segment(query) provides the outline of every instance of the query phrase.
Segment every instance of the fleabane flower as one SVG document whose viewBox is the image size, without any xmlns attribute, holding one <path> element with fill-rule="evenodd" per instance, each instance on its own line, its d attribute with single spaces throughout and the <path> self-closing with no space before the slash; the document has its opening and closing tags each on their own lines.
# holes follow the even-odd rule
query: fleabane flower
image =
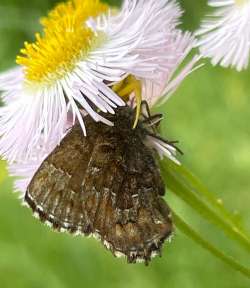
<svg viewBox="0 0 250 288">
<path fill-rule="evenodd" d="M 48 147 L 51 140 L 58 144 L 65 134 L 69 114 L 72 115 L 73 123 L 78 120 L 86 136 L 88 127 L 84 124 L 84 115 L 89 114 L 96 122 L 101 121 L 108 125 L 113 124 L 104 117 L 98 112 L 110 113 L 114 114 L 117 107 L 124 106 L 127 99 L 115 92 L 114 87 L 128 77 L 133 76 L 141 83 L 143 97 L 153 104 L 166 92 L 173 92 L 180 83 L 190 72 L 196 60 L 191 61 L 178 77 L 173 79 L 174 72 L 192 48 L 194 40 L 190 33 L 183 33 L 177 28 L 182 11 L 175 1 L 161 0 L 125 0 L 121 10 L 112 9 L 97 0 L 73 0 L 58 5 L 41 22 L 43 26 L 43 34 L 37 34 L 35 43 L 26 43 L 17 59 L 19 67 L 0 75 L 0 88 L 3 92 L 3 99 L 6 105 L 0 109 L 0 154 L 10 162 L 23 162 L 30 158 L 38 147 Z"/>
<path fill-rule="evenodd" d="M 240 71 L 247 68 L 249 63 L 250 43 L 250 0 L 211 0 L 207 3 L 215 9 L 214 13 L 202 22 L 201 27 L 196 33 L 196 35 L 201 37 L 197 44 L 200 48 L 200 51 L 203 57 L 211 58 L 212 64 L 215 65 L 219 64 L 224 67 L 233 67 Z"/>
<path fill-rule="evenodd" d="M 163 119 L 162 114 L 151 115 L 147 102 L 142 101 L 140 118 L 138 122 L 137 131 L 133 131 L 131 126 L 131 131 L 127 120 L 125 120 L 125 125 L 121 125 L 126 137 L 132 137 L 125 134 L 131 132 L 139 137 L 144 145 L 149 148 L 148 150 L 155 154 L 154 155 L 158 154 L 161 159 L 166 157 L 180 166 L 180 163 L 177 159 L 177 152 L 182 152 L 175 146 L 178 141 L 169 141 L 161 137 L 158 133 L 158 129 L 156 129 Z M 15 191 L 19 193 L 21 201 L 23 200 L 26 192 L 31 181 L 42 164 L 47 157 L 51 157 L 54 149 L 58 149 L 56 142 L 56 137 L 51 139 L 47 146 L 43 145 L 38 145 L 37 148 L 32 150 L 32 155 L 27 159 L 20 161 L 9 163 L 8 168 L 10 176 L 15 177 Z M 116 123 L 120 122 L 121 112 L 124 118 L 125 113 L 129 113 L 127 116 L 129 121 L 133 121 L 135 109 L 130 106 L 127 106 L 123 108 L 119 108 L 120 112 L 117 112 L 117 115 L 109 117 L 114 119 Z M 103 143 L 108 143 L 105 141 L 110 141 L 110 132 L 112 136 L 115 144 L 116 142 L 116 138 L 119 134 L 112 134 L 112 129 L 117 129 L 120 131 L 118 126 L 113 127 L 109 127 L 109 133 L 105 132 L 101 137 L 105 139 Z M 68 119 L 66 133 L 71 133 L 73 122 L 72 115 Z M 93 130 L 101 128 L 105 128 L 103 123 L 100 127 L 97 123 L 96 128 L 92 125 Z M 94 134 L 89 133 L 91 138 L 93 139 L 93 135 L 96 135 L 96 131 L 93 131 Z M 85 145 L 83 141 L 81 145 Z M 97 143 L 96 149 L 99 145 Z M 88 118 L 88 124 L 90 119 Z"/>
</svg>

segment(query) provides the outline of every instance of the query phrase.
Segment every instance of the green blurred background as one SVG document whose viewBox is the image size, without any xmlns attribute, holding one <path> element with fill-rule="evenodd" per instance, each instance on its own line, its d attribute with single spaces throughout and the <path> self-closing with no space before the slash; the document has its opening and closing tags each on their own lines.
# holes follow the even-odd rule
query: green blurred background
<svg viewBox="0 0 250 288">
<path fill-rule="evenodd" d="M 143 265 L 127 265 L 125 260 L 116 259 L 95 240 L 80 237 L 74 238 L 68 235 L 55 233 L 32 217 L 28 209 L 21 206 L 17 195 L 12 192 L 13 180 L 7 176 L 3 162 L 0 164 L 0 287 L 23 288 L 51 287 L 55 288 L 86 287 L 150 288 L 154 287 L 185 288 L 205 288 L 209 287 L 242 288 L 250 287 L 250 282 L 241 275 L 212 256 L 183 235 L 178 230 L 172 243 L 165 246 L 163 257 L 155 259 L 148 268 Z M 226 206 L 238 216 L 240 222 L 250 229 L 250 213 L 249 209 L 250 197 L 250 130 L 249 126 L 250 114 L 249 71 L 238 73 L 234 71 L 212 67 L 208 62 L 205 67 L 197 71 L 188 78 L 170 101 L 161 110 L 167 115 L 162 130 L 170 138 L 180 140 L 180 145 L 185 154 L 182 160 L 215 194 L 218 198 L 222 198 Z M 0 0 L 0 71 L 13 66 L 15 58 L 24 41 L 33 39 L 33 33 L 39 30 L 38 18 L 46 13 L 57 1 L 53 0 Z M 221 248 L 246 264 L 250 264 L 246 255 L 235 247 L 234 243 L 226 239 L 224 235 L 202 220 L 169 191 L 167 195 L 167 200 L 179 214 L 206 238 L 211 240 Z M 181 4 L 186 11 L 183 18 L 183 27 L 192 30 L 198 27 L 200 19 L 207 12 L 206 1 L 182 0 Z M 114 0 L 111 4 L 120 4 Z"/>
</svg>

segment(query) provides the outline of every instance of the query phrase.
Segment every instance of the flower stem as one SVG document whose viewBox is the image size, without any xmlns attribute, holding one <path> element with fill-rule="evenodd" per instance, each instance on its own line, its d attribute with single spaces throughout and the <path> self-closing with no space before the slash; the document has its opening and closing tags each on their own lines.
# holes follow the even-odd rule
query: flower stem
<svg viewBox="0 0 250 288">
<path fill-rule="evenodd" d="M 232 216 L 228 216 L 229 212 L 225 212 L 224 210 L 218 209 L 217 203 L 215 206 L 214 200 L 209 193 L 205 199 L 206 201 L 199 196 L 204 196 L 204 191 L 202 188 L 200 191 L 200 185 L 194 181 L 190 181 L 189 177 L 185 177 L 185 169 L 181 168 L 181 165 L 177 170 L 176 164 L 172 163 L 168 160 L 163 160 L 161 163 L 162 172 L 169 188 L 174 194 L 180 198 L 190 206 L 206 220 L 220 228 L 226 235 L 237 242 L 243 248 L 250 253 L 250 239 L 248 235 L 244 232 L 241 229 L 237 224 L 232 221 Z M 206 199 L 211 198 L 209 201 Z"/>
<path fill-rule="evenodd" d="M 248 232 L 244 231 L 243 227 L 240 227 L 240 226 L 234 215 L 227 210 L 223 204 L 222 200 L 215 197 L 215 195 L 208 190 L 201 182 L 198 178 L 191 173 L 188 169 L 183 166 L 182 167 L 178 166 L 173 163 L 175 165 L 172 165 L 171 169 L 175 169 L 175 171 L 180 173 L 184 179 L 189 182 L 192 186 L 195 193 L 203 197 L 203 199 L 207 201 L 207 203 L 216 209 L 221 216 L 228 220 L 233 226 L 239 226 L 238 228 L 244 236 L 245 238 L 249 238 L 250 237 Z"/>
<path fill-rule="evenodd" d="M 240 272 L 244 275 L 250 278 L 250 269 L 247 268 L 242 265 L 233 259 L 232 257 L 225 254 L 218 249 L 206 240 L 203 238 L 186 223 L 177 215 L 172 211 L 174 220 L 176 226 L 179 230 L 198 244 L 218 258 L 229 265 L 234 269 Z"/>
</svg>

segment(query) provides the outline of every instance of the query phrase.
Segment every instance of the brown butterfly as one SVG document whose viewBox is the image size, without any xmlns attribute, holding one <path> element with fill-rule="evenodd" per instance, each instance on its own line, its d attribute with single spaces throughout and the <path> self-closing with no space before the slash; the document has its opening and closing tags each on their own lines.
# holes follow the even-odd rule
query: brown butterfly
<svg viewBox="0 0 250 288">
<path fill-rule="evenodd" d="M 114 123 L 114 127 L 94 122 L 89 115 L 84 120 L 88 129 L 88 136 L 84 137 L 80 125 L 76 124 L 69 132 L 61 142 L 42 164 L 34 176 L 26 192 L 25 200 L 35 213 L 39 216 L 40 220 L 49 224 L 58 231 L 66 231 L 76 234 L 93 235 L 99 238 L 106 247 L 116 256 L 125 255 L 129 263 L 141 261 L 148 263 L 152 257 L 160 253 L 163 241 L 171 236 L 173 229 L 170 210 L 163 199 L 165 188 L 157 163 L 156 152 L 145 144 L 146 135 L 158 138 L 155 130 L 161 119 L 161 115 L 150 116 L 143 113 L 136 128 L 132 129 L 135 112 L 131 107 L 118 108 L 115 115 L 110 115 L 108 119 Z M 142 105 L 147 108 L 146 102 Z"/>
</svg>

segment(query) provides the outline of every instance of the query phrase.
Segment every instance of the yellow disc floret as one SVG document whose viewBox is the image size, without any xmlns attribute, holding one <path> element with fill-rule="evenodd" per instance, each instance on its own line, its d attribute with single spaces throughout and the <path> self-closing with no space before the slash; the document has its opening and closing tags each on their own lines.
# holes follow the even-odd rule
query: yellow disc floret
<svg viewBox="0 0 250 288">
<path fill-rule="evenodd" d="M 59 4 L 56 8 L 49 13 L 48 17 L 44 18 L 41 20 L 44 30 L 43 35 L 36 33 L 36 42 L 31 44 L 26 42 L 25 44 L 25 48 L 20 51 L 22 55 L 17 57 L 17 63 L 25 67 L 26 80 L 30 81 L 37 82 L 46 82 L 50 83 L 61 78 L 67 73 L 73 70 L 77 62 L 85 58 L 93 47 L 99 44 L 100 39 L 104 39 L 85 24 L 90 17 L 94 18 L 108 11 L 108 6 L 102 3 L 98 0 L 73 0 L 66 3 Z"/>
</svg>

